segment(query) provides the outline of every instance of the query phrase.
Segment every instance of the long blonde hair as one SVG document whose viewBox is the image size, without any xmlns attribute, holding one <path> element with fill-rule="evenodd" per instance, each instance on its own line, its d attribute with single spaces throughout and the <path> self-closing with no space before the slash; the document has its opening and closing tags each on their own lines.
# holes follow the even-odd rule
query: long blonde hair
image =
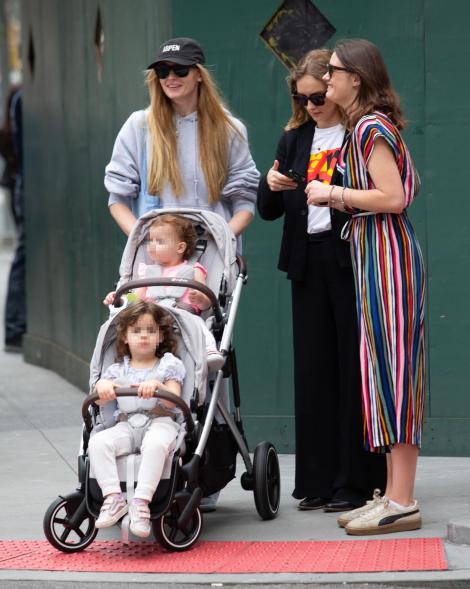
<svg viewBox="0 0 470 589">
<path fill-rule="evenodd" d="M 291 72 L 287 80 L 291 95 L 297 92 L 296 82 L 307 74 L 318 80 L 323 82 L 322 77 L 326 73 L 328 64 L 333 51 L 327 49 L 316 49 L 305 54 L 301 59 L 298 64 Z M 288 122 L 285 127 L 285 131 L 297 128 L 311 119 L 305 107 L 301 106 L 292 98 L 292 114 Z"/>
<path fill-rule="evenodd" d="M 228 174 L 229 152 L 229 142 L 233 133 L 241 136 L 241 134 L 229 117 L 216 86 L 207 69 L 200 64 L 196 64 L 201 78 L 199 85 L 197 110 L 198 122 L 198 148 L 200 164 L 206 181 L 210 204 L 217 204 Z M 149 194 L 157 195 L 168 182 L 176 198 L 183 194 L 183 184 L 177 158 L 177 142 L 173 108 L 171 101 L 165 94 L 153 69 L 147 71 L 146 80 L 150 96 L 150 109 L 148 115 L 148 125 L 151 141 L 147 184 Z"/>
</svg>

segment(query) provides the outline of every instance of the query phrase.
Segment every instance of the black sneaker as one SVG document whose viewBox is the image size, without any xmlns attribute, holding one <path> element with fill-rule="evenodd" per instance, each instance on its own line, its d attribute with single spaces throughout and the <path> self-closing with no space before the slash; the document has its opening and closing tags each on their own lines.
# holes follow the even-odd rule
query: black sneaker
<svg viewBox="0 0 470 589">
<path fill-rule="evenodd" d="M 301 501 L 298 505 L 298 510 L 316 510 L 324 508 L 327 503 L 328 503 L 329 499 L 320 497 L 307 497 Z"/>
<path fill-rule="evenodd" d="M 4 351 L 10 353 L 22 353 L 22 335 L 21 335 L 5 340 Z"/>
</svg>

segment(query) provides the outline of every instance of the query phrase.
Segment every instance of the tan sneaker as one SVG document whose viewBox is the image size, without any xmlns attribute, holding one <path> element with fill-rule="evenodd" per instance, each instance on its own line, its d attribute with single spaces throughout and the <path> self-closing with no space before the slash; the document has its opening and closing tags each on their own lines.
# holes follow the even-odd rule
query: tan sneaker
<svg viewBox="0 0 470 589">
<path fill-rule="evenodd" d="M 386 498 L 378 504 L 367 511 L 357 518 L 349 522 L 345 527 L 346 532 L 351 535 L 370 535 L 408 531 L 421 528 L 422 522 L 418 502 L 416 501 L 404 510 L 399 510 L 392 507 Z"/>
<path fill-rule="evenodd" d="M 347 512 L 339 516 L 337 520 L 339 526 L 344 527 L 351 521 L 355 519 L 371 509 L 376 506 L 384 500 L 380 493 L 380 489 L 375 489 L 373 493 L 373 498 L 367 501 L 365 505 L 363 506 Z"/>
</svg>

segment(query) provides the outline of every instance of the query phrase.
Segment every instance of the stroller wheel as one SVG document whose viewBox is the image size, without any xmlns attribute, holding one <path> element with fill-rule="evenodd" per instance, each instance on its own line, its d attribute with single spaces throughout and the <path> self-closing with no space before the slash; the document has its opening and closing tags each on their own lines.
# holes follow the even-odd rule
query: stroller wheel
<svg viewBox="0 0 470 589">
<path fill-rule="evenodd" d="M 196 509 L 185 530 L 178 529 L 177 522 L 180 513 L 180 509 L 175 501 L 173 502 L 168 512 L 157 519 L 152 521 L 153 533 L 160 544 L 168 550 L 173 551 L 184 551 L 192 547 L 198 539 L 202 528 L 202 514 L 199 508 Z"/>
<path fill-rule="evenodd" d="M 256 508 L 261 518 L 265 520 L 276 518 L 279 509 L 280 497 L 280 471 L 278 457 L 275 447 L 269 442 L 262 442 L 257 445 L 255 450 L 253 462 L 254 496 Z"/>
<path fill-rule="evenodd" d="M 83 550 L 92 543 L 96 536 L 98 531 L 95 527 L 95 518 L 87 511 L 85 498 L 82 493 L 76 492 L 64 497 L 59 497 L 50 505 L 45 514 L 43 522 L 43 527 L 45 535 L 50 544 L 57 549 L 67 553 L 79 552 Z"/>
</svg>

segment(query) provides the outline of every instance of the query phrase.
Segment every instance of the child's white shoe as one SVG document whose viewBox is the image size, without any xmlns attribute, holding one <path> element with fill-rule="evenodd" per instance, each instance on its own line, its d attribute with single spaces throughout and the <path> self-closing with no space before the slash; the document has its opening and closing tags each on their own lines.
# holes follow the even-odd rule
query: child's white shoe
<svg viewBox="0 0 470 589">
<path fill-rule="evenodd" d="M 215 349 L 213 350 L 207 350 L 206 353 L 207 366 L 209 372 L 215 372 L 222 368 L 225 362 L 225 359 L 223 355 Z"/>
<path fill-rule="evenodd" d="M 142 500 L 133 500 L 129 506 L 130 526 L 130 531 L 136 536 L 143 538 L 149 537 L 151 530 L 149 504 Z"/>
<path fill-rule="evenodd" d="M 128 511 L 128 506 L 122 495 L 116 494 L 111 494 L 106 497 L 101 508 L 99 516 L 94 524 L 97 529 L 110 527 L 117 523 Z"/>
</svg>

